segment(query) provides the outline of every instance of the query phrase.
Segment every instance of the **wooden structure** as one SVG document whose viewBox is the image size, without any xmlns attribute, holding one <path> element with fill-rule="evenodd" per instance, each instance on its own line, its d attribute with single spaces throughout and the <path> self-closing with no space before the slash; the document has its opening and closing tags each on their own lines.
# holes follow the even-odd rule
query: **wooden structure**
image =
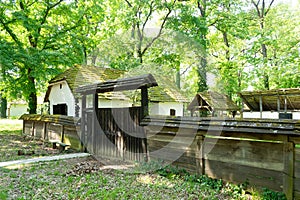
<svg viewBox="0 0 300 200">
<path fill-rule="evenodd" d="M 197 118 L 162 118 L 150 116 L 152 118 L 145 118 L 142 123 L 146 128 L 147 137 L 148 143 L 149 159 L 154 160 L 160 159 L 199 174 L 205 174 L 211 177 L 237 183 L 243 183 L 248 182 L 251 186 L 264 187 L 277 191 L 283 191 L 286 195 L 288 199 L 300 199 L 300 121 L 284 120 L 253 120 L 237 119 Z"/>
<path fill-rule="evenodd" d="M 213 117 L 218 111 L 227 111 L 232 113 L 234 118 L 234 116 L 239 109 L 235 103 L 227 96 L 219 93 L 218 92 L 206 91 L 208 92 L 203 92 L 196 94 L 196 95 L 190 104 L 189 104 L 187 109 L 191 111 L 191 113 L 192 117 L 195 112 L 195 111 L 199 111 L 200 113 L 204 111 L 209 111 Z"/>
<path fill-rule="evenodd" d="M 80 130 L 79 122 L 79 118 L 71 117 L 60 115 L 47 115 L 27 114 L 23 114 L 20 118 L 23 122 L 23 134 L 30 135 L 43 140 L 48 141 L 58 141 L 66 146 L 70 146 L 70 148 L 74 149 L 81 150 L 82 148 L 78 134 Z"/>
<path fill-rule="evenodd" d="M 262 112 L 265 111 L 276 111 L 279 113 L 285 113 L 295 111 L 300 111 L 300 88 L 290 88 L 288 89 L 280 89 L 265 91 L 242 92 L 240 93 L 239 94 L 242 99 L 243 103 L 247 105 L 248 108 L 252 111 L 259 111 L 260 113 L 260 118 L 262 118 Z"/>
<path fill-rule="evenodd" d="M 77 91 L 82 98 L 81 131 L 80 139 L 89 152 L 96 156 L 122 159 L 126 160 L 141 161 L 147 159 L 147 149 L 146 138 L 144 130 L 140 125 L 140 122 L 143 117 L 148 116 L 148 88 L 151 87 L 158 86 L 152 74 L 109 81 L 96 84 L 79 87 Z M 99 108 L 98 101 L 98 94 L 107 92 L 129 90 L 141 90 L 141 107 L 117 108 L 109 108 L 107 109 Z M 87 107 L 87 95 L 93 95 L 93 100 L 92 107 Z"/>
</svg>

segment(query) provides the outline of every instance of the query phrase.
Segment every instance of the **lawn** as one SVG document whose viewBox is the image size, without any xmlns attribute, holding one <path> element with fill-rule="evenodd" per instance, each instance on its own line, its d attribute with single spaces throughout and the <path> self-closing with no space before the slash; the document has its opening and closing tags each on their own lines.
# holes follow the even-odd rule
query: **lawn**
<svg viewBox="0 0 300 200">
<path fill-rule="evenodd" d="M 37 163 L 25 166 L 21 166 L 16 169 L 0 168 L 0 199 L 284 199 L 282 194 L 263 189 L 258 191 L 252 188 L 247 187 L 247 184 L 236 185 L 225 183 L 221 180 L 212 179 L 205 176 L 191 175 L 183 170 L 172 167 L 159 168 L 159 163 L 155 162 L 140 164 L 136 164 L 136 167 L 125 170 L 102 169 L 103 165 L 100 161 L 95 160 L 91 157 L 81 158 L 49 162 Z M 25 137 L 21 135 L 21 130 L 22 124 L 17 121 L 13 122 L 4 120 L 0 120 L 0 129 L 1 161 L 38 156 L 52 155 L 57 153 L 46 143 L 30 137 Z M 19 156 L 15 153 L 18 149 L 35 152 L 34 155 L 25 155 Z"/>
</svg>

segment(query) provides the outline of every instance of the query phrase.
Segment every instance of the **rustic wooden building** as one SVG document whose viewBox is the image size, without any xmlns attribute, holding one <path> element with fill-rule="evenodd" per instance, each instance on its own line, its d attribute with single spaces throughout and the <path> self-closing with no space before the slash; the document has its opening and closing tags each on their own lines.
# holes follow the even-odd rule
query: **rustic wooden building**
<svg viewBox="0 0 300 200">
<path fill-rule="evenodd" d="M 202 113 L 207 113 L 207 112 L 212 116 L 218 116 L 222 115 L 222 112 L 225 111 L 232 113 L 233 117 L 239 109 L 237 106 L 227 95 L 221 94 L 217 92 L 207 91 L 208 92 L 203 92 L 196 94 L 196 95 L 190 104 L 189 104 L 187 109 L 190 111 L 192 116 L 195 115 L 195 112 L 199 112 L 200 117 Z"/>
<path fill-rule="evenodd" d="M 242 99 L 244 105 L 246 105 L 242 107 L 244 108 L 243 113 L 243 117 L 248 118 L 260 118 L 283 119 L 300 119 L 300 88 L 287 88 L 285 89 L 279 89 L 264 91 L 247 91 L 239 93 L 239 94 Z"/>
</svg>

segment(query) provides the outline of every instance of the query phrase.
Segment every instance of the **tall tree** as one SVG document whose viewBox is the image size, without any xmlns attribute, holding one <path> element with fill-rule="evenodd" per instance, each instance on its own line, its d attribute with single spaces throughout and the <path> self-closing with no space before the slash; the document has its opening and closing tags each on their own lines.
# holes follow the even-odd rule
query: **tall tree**
<svg viewBox="0 0 300 200">
<path fill-rule="evenodd" d="M 260 29 L 261 45 L 262 62 L 263 66 L 262 71 L 263 69 L 263 75 L 262 73 L 263 78 L 264 88 L 268 90 L 270 89 L 269 76 L 268 71 L 266 68 L 268 64 L 268 55 L 267 44 L 263 41 L 266 39 L 263 39 L 267 36 L 265 32 L 265 21 L 268 14 L 275 0 L 269 0 L 271 1 L 263 0 L 251 0 L 253 6 L 254 6 L 257 16 Z"/>
<path fill-rule="evenodd" d="M 17 1 L 0 1 L 0 20 L 1 36 L 15 48 L 16 55 L 12 63 L 12 69 L 9 69 L 8 77 L 5 87 L 12 91 L 9 93 L 17 95 L 21 93 L 28 102 L 29 113 L 36 113 L 37 109 L 37 95 L 39 88 L 43 86 L 50 76 L 58 72 L 64 66 L 72 65 L 74 63 L 82 63 L 84 58 L 82 49 L 82 38 L 79 38 L 77 33 L 83 31 L 80 29 L 85 23 L 85 15 L 86 7 L 81 6 L 85 4 L 78 5 L 80 1 L 66 1 L 61 0 L 35 1 L 15 0 Z"/>
</svg>

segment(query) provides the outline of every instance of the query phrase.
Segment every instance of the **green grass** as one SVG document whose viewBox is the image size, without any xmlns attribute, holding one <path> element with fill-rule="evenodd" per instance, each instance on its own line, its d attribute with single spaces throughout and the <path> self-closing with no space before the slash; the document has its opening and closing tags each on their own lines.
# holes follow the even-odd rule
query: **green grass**
<svg viewBox="0 0 300 200">
<path fill-rule="evenodd" d="M 95 162 L 90 158 L 76 159 L 43 163 L 39 163 L 21 168 L 16 170 L 0 169 L 0 177 L 2 177 L 0 184 L 0 199 L 97 199 L 207 199 L 211 200 L 224 199 L 285 199 L 281 193 L 276 193 L 266 189 L 260 193 L 251 188 L 246 184 L 237 185 L 225 183 L 221 180 L 212 179 L 206 176 L 191 175 L 184 171 L 169 167 L 150 172 L 132 173 L 132 170 L 105 170 L 92 173 L 71 174 L 67 172 L 74 170 L 77 163 L 86 163 Z"/>
<path fill-rule="evenodd" d="M 120 171 L 119 170 L 97 170 L 93 172 L 87 171 L 88 167 L 93 166 L 96 162 L 99 169 L 99 163 L 89 158 L 73 159 L 31 164 L 14 169 L 0 168 L 0 200 L 5 199 L 213 199 L 267 199 L 285 199 L 283 194 L 266 189 L 257 190 L 250 187 L 248 183 L 238 185 L 226 183 L 221 180 L 212 179 L 206 176 L 192 175 L 183 170 L 168 166 L 161 169 L 160 163 L 149 162 L 139 165 L 132 169 Z M 44 153 L 47 155 L 54 153 L 47 151 L 51 148 L 47 144 L 29 137 L 20 136 L 22 125 L 19 120 L 0 120 L 0 161 L 14 160 L 19 159 L 28 158 L 28 156 L 23 157 L 16 154 L 17 150 L 21 148 L 29 151 L 34 150 L 37 155 Z M 83 163 L 88 165 L 77 165 Z M 81 166 L 88 166 L 87 168 Z"/>
<path fill-rule="evenodd" d="M 0 119 L 0 134 L 10 134 L 8 135 L 15 134 L 20 135 L 22 132 L 22 120 L 16 120 L 4 119 Z"/>
</svg>

